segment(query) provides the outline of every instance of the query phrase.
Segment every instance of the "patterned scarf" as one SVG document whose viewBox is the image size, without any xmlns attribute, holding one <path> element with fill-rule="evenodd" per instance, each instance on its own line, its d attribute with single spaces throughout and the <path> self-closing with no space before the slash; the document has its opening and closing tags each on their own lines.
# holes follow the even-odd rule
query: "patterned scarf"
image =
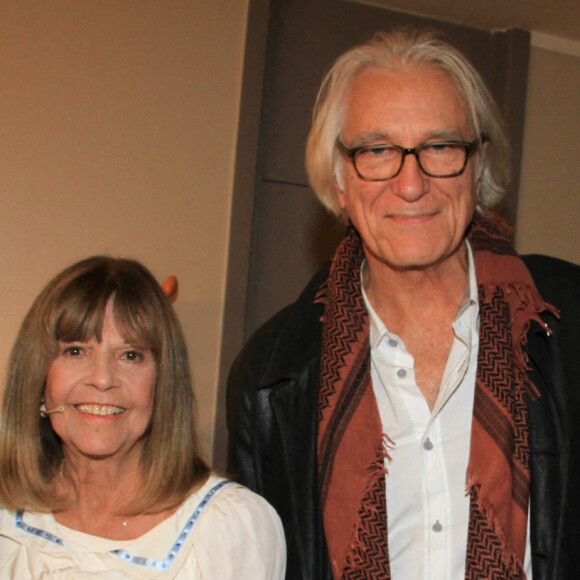
<svg viewBox="0 0 580 580">
<path fill-rule="evenodd" d="M 527 378 L 525 353 L 522 349 L 531 320 L 541 321 L 539 313 L 546 310 L 557 313 L 553 307 L 543 302 L 527 269 L 509 243 L 506 225 L 494 215 L 484 219 L 476 216 L 470 229 L 469 240 L 474 256 L 480 308 L 480 335 L 470 454 L 466 483 L 470 496 L 470 514 L 465 578 L 469 580 L 482 578 L 499 580 L 525 578 L 523 570 L 529 489 L 529 452 L 526 397 L 539 395 Z M 390 579 L 388 550 L 385 476 L 390 440 L 383 432 L 371 382 L 368 316 L 362 295 L 360 270 L 365 254 L 358 234 L 352 226 L 335 254 L 329 277 L 315 299 L 324 305 L 319 412 L 318 454 L 324 527 L 335 579 Z"/>
</svg>

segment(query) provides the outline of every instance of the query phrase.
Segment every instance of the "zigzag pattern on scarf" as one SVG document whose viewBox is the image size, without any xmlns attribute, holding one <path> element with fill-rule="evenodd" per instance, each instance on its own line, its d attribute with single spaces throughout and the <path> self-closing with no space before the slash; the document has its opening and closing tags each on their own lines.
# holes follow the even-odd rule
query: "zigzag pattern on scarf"
<svg viewBox="0 0 580 580">
<path fill-rule="evenodd" d="M 342 439 L 342 435 L 349 424 L 350 420 L 366 390 L 371 386 L 369 366 L 370 360 L 370 350 L 368 343 L 358 354 L 345 383 L 346 387 L 340 393 L 337 403 L 334 407 L 326 428 L 321 438 L 319 458 L 319 468 L 321 487 L 321 494 L 322 506 L 325 503 L 337 449 Z"/>
<path fill-rule="evenodd" d="M 354 289 L 338 284 L 332 284 L 328 282 L 337 278 L 341 280 L 351 278 L 354 267 L 358 272 L 363 258 L 361 247 L 358 252 L 353 254 L 348 252 L 337 252 L 338 259 L 333 262 L 331 273 L 326 285 L 319 293 L 319 297 L 326 295 L 325 298 L 317 298 L 317 302 L 322 300 L 325 304 L 325 311 L 324 318 L 327 323 L 324 327 L 322 342 L 328 346 L 329 356 L 324 358 L 321 362 L 321 376 L 325 378 L 321 382 L 321 387 L 319 395 L 319 422 L 323 412 L 330 404 L 329 400 L 334 393 L 336 384 L 341 382 L 340 372 L 344 369 L 345 358 L 350 354 L 352 345 L 360 341 L 360 334 L 363 330 L 365 318 L 367 313 L 360 293 L 360 278 L 355 276 L 353 283 Z M 346 237 L 341 246 L 350 238 Z"/>
<path fill-rule="evenodd" d="M 512 497 L 523 511 L 527 510 L 529 481 L 528 470 L 529 455 L 527 417 L 527 408 L 523 393 L 523 386 L 514 373 L 512 337 L 509 328 L 509 306 L 505 299 L 501 290 L 497 289 L 491 298 L 488 308 L 482 308 L 480 314 L 480 344 L 478 362 L 478 380 L 487 386 L 485 390 L 481 388 L 476 389 L 474 409 L 474 418 L 490 436 L 512 467 Z"/>
<path fill-rule="evenodd" d="M 505 553 L 502 545 L 493 526 L 489 524 L 479 506 L 480 500 L 476 489 L 471 489 L 471 504 L 469 526 L 469 538 L 466 562 L 465 580 L 525 580 L 526 576 L 521 566 L 514 561 L 510 565 L 505 563 Z"/>
<path fill-rule="evenodd" d="M 350 548 L 346 565 L 343 571 L 342 580 L 390 580 L 390 570 L 387 541 L 387 526 L 385 485 L 383 464 L 384 460 L 384 455 L 381 444 L 375 464 L 375 473 L 369 488 L 362 501 L 355 532 L 355 540 Z"/>
<path fill-rule="evenodd" d="M 474 251 L 489 251 L 497 255 L 514 256 L 518 256 L 510 237 L 505 236 L 508 232 L 514 234 L 505 221 L 497 216 L 487 216 L 491 219 L 486 219 L 476 216 L 472 225 L 469 231 L 469 241 Z"/>
</svg>

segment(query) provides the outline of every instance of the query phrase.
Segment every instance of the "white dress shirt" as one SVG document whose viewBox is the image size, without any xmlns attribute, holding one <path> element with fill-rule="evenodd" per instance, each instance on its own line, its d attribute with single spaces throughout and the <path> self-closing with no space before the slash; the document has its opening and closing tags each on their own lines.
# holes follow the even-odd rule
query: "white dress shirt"
<svg viewBox="0 0 580 580">
<path fill-rule="evenodd" d="M 371 374 L 383 429 L 393 443 L 390 453 L 391 461 L 386 461 L 386 484 L 389 552 L 392 580 L 464 580 L 469 514 L 469 496 L 466 490 L 466 470 L 468 465 L 479 338 L 479 312 L 475 272 L 471 250 L 468 245 L 468 286 L 453 324 L 455 335 L 433 411 L 429 407 L 416 382 L 413 357 L 399 337 L 389 332 L 372 307 L 363 289 L 363 294 L 370 318 Z M 531 580 L 531 566 L 527 549 L 526 570 Z"/>
</svg>

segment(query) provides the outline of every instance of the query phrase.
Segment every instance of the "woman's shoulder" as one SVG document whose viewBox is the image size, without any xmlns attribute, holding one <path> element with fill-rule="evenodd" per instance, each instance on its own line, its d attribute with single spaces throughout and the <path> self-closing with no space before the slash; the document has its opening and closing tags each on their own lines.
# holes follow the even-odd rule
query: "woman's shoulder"
<svg viewBox="0 0 580 580">
<path fill-rule="evenodd" d="M 193 514 L 200 512 L 198 525 L 194 528 L 193 548 L 196 560 L 203 571 L 210 577 L 229 577 L 273 580 L 284 576 L 286 553 L 283 529 L 279 516 L 266 500 L 240 484 L 212 475 L 203 487 L 186 500 L 187 508 L 193 508 Z"/>
<path fill-rule="evenodd" d="M 8 510 L 2 506 L 0 506 L 0 558 L 5 558 L 7 551 L 14 549 L 15 541 L 14 535 L 18 535 L 19 531 L 16 524 L 16 514 L 13 512 Z"/>
<path fill-rule="evenodd" d="M 229 526 L 237 522 L 240 526 L 248 526 L 254 523 L 261 526 L 266 525 L 275 528 L 280 524 L 280 520 L 275 510 L 266 500 L 243 485 L 219 476 L 212 474 L 201 488 L 189 496 L 180 510 L 187 512 L 192 509 L 193 515 L 198 514 L 201 522 L 203 514 L 207 512 L 207 519 L 215 519 L 217 524 L 226 520 Z"/>
</svg>

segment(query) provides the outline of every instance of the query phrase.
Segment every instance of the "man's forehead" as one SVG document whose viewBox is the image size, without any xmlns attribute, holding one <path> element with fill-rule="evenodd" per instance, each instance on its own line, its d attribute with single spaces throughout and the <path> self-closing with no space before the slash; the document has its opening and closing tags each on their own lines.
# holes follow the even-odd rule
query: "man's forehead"
<svg viewBox="0 0 580 580">
<path fill-rule="evenodd" d="M 362 68 L 353 76 L 352 85 L 363 82 L 372 77 L 383 77 L 387 79 L 418 79 L 427 78 L 435 80 L 443 85 L 449 83 L 456 84 L 452 74 L 437 63 L 433 63 L 416 61 L 408 61 L 407 63 L 396 66 L 383 66 L 379 64 L 373 64 Z"/>
<path fill-rule="evenodd" d="M 438 67 L 421 63 L 413 63 L 397 69 L 375 66 L 360 72 L 354 80 L 345 102 L 344 119 L 344 129 L 348 132 L 355 130 L 357 140 L 379 140 L 390 135 L 390 131 L 407 126 L 417 127 L 421 125 L 428 137 L 452 138 L 462 136 L 466 129 L 472 126 L 469 116 L 467 103 L 450 74 Z"/>
</svg>

